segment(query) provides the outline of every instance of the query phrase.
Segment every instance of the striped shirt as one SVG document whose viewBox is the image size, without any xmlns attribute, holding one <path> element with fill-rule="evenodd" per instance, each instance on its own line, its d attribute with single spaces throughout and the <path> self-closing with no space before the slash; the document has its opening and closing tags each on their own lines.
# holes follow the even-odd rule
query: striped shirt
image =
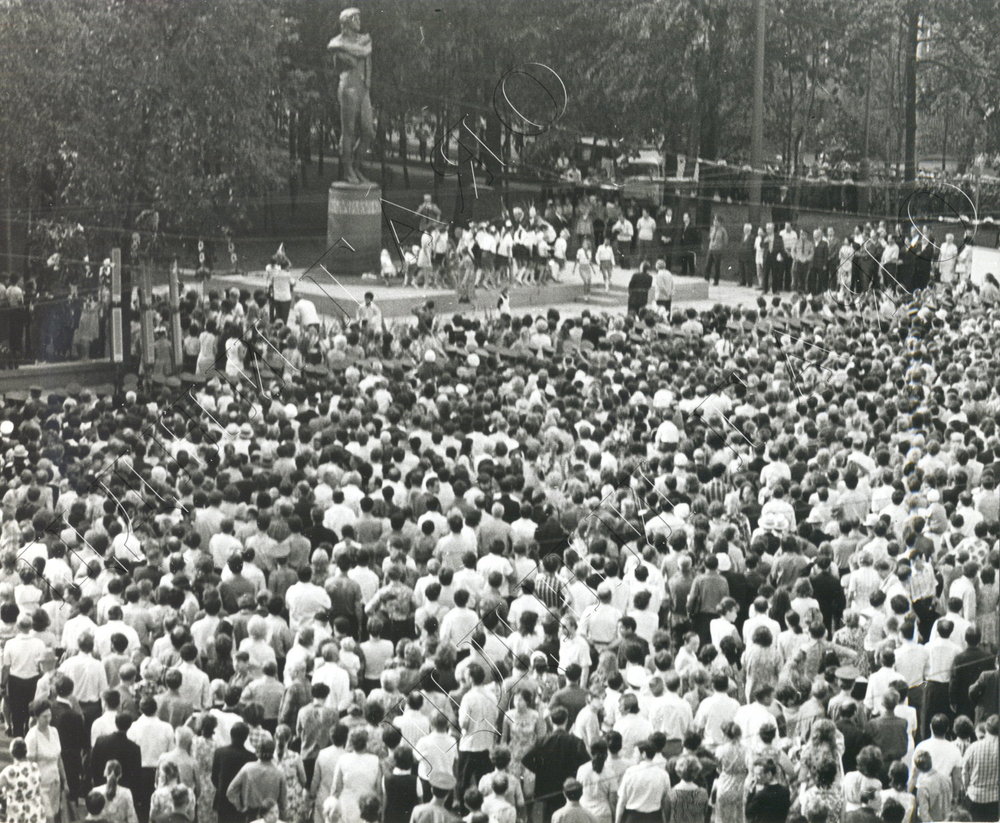
<svg viewBox="0 0 1000 823">
<path fill-rule="evenodd" d="M 566 601 L 563 584 L 556 576 L 547 572 L 543 572 L 536 577 L 535 586 L 535 596 L 550 610 L 557 612 L 562 609 Z"/>
<path fill-rule="evenodd" d="M 913 568 L 909 581 L 909 595 L 912 603 L 923 599 L 935 597 L 937 582 L 932 568 L 925 563 L 922 569 Z"/>
</svg>

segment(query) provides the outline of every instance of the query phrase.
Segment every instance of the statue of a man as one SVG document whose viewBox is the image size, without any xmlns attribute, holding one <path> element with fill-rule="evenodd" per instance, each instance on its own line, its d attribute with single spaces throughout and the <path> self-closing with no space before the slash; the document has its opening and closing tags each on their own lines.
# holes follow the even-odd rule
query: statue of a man
<svg viewBox="0 0 1000 823">
<path fill-rule="evenodd" d="M 341 114 L 341 145 L 340 154 L 345 182 L 351 183 L 370 183 L 359 171 L 360 162 L 364 157 L 374 135 L 373 115 L 369 92 L 371 79 L 371 56 L 372 48 L 370 34 L 360 34 L 360 11 L 356 8 L 348 8 L 341 12 L 339 19 L 342 31 L 328 43 L 328 47 L 335 55 L 339 77 L 338 97 Z"/>
</svg>

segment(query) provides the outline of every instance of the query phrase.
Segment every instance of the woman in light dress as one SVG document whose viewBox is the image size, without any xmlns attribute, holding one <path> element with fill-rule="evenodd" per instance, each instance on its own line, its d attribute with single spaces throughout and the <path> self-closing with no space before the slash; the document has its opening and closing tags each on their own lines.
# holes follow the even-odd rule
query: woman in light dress
<svg viewBox="0 0 1000 823">
<path fill-rule="evenodd" d="M 526 797 L 533 796 L 534 782 L 534 775 L 523 767 L 522 758 L 545 734 L 545 722 L 538 711 L 532 707 L 534 696 L 530 689 L 522 688 L 515 693 L 513 709 L 505 713 L 502 731 L 503 743 L 509 747 L 512 755 L 509 770 L 516 777 L 523 778 L 523 786 Z"/>
<path fill-rule="evenodd" d="M 744 789 L 748 774 L 748 751 L 741 741 L 742 731 L 736 723 L 729 721 L 721 727 L 726 740 L 716 751 L 716 758 L 719 764 L 720 774 L 713 787 L 713 823 L 742 823 L 745 819 L 745 794 Z"/>
<path fill-rule="evenodd" d="M 766 626 L 757 626 L 751 638 L 751 644 L 743 654 L 742 662 L 746 679 L 746 696 L 748 703 L 756 690 L 763 686 L 777 687 L 782 667 L 782 660 L 780 652 L 775 644 L 771 630 Z"/>
<path fill-rule="evenodd" d="M 104 795 L 106 802 L 103 812 L 103 817 L 106 823 L 138 823 L 138 819 L 135 809 L 133 797 L 130 789 L 119 785 L 122 775 L 122 766 L 118 760 L 109 760 L 104 769 L 105 784 L 95 788 Z"/>
<path fill-rule="evenodd" d="M 192 747 L 192 755 L 196 761 L 198 783 L 197 804 L 197 823 L 215 823 L 217 815 L 214 809 L 215 788 L 212 782 L 212 766 L 217 745 L 214 739 L 218 723 L 217 717 L 205 711 L 200 717 Z"/>
<path fill-rule="evenodd" d="M 576 777 L 583 787 L 583 795 L 580 801 L 581 807 L 591 814 L 598 823 L 612 823 L 617 801 L 617 795 L 621 775 L 607 767 L 608 753 L 608 743 L 599 737 L 591 745 L 591 761 L 579 767 Z"/>
<path fill-rule="evenodd" d="M 303 762 L 299 754 L 288 747 L 293 734 L 291 728 L 285 724 L 280 724 L 275 731 L 276 748 L 274 762 L 281 768 L 285 778 L 286 787 L 285 820 L 289 823 L 305 823 L 309 817 L 309 806 L 306 788 L 306 775 Z"/>
<path fill-rule="evenodd" d="M 42 796 L 40 770 L 38 764 L 28 759 L 27 745 L 23 738 L 16 738 L 12 741 L 9 749 L 13 762 L 0 772 L 0 794 L 4 799 L 7 819 L 21 823 L 44 823 L 47 819 L 47 808 Z"/>
<path fill-rule="evenodd" d="M 983 569 L 980 573 L 980 586 L 977 599 L 977 624 L 981 631 L 983 647 L 992 652 L 998 651 L 998 600 L 1000 600 L 1000 589 L 998 589 L 996 570 L 991 567 Z"/>
<path fill-rule="evenodd" d="M 575 271 L 580 277 L 584 285 L 584 300 L 589 301 L 591 286 L 594 274 L 594 269 L 593 254 L 590 240 L 586 238 L 577 253 L 576 258 Z"/>
<path fill-rule="evenodd" d="M 150 823 L 170 823 L 170 819 L 175 810 L 174 796 L 177 789 L 188 789 L 181 783 L 178 767 L 171 761 L 166 761 L 159 767 L 159 786 L 152 794 L 150 804 Z M 188 815 L 190 820 L 195 820 L 196 808 L 196 801 L 193 793 L 187 792 L 187 802 L 180 810 Z"/>
<path fill-rule="evenodd" d="M 28 731 L 25 737 L 28 759 L 37 764 L 39 770 L 42 796 L 50 823 L 54 823 L 59 815 L 67 785 L 61 755 L 61 747 L 58 731 L 51 726 L 51 708 L 48 701 L 40 700 L 32 704 L 31 711 L 35 723 Z"/>
<path fill-rule="evenodd" d="M 217 361 L 217 349 L 218 339 L 216 322 L 210 319 L 206 323 L 205 329 L 199 336 L 199 349 L 196 367 L 197 374 L 206 374 Z"/>
<path fill-rule="evenodd" d="M 339 815 L 338 819 L 343 823 L 361 823 L 359 801 L 362 796 L 369 793 L 381 798 L 382 785 L 381 776 L 381 764 L 377 755 L 368 753 L 369 736 L 367 730 L 359 727 L 352 730 L 348 742 L 348 750 L 338 761 L 334 772 L 332 796 L 338 799 Z"/>
</svg>

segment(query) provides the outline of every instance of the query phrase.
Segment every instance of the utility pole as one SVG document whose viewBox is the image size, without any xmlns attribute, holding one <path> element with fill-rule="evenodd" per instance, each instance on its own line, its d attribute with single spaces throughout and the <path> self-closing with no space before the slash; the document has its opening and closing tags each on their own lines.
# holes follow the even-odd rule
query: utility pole
<svg viewBox="0 0 1000 823">
<path fill-rule="evenodd" d="M 752 108 L 750 202 L 750 222 L 757 226 L 761 225 L 762 211 L 763 128 L 763 100 L 765 41 L 765 0 L 755 0 L 755 46 L 753 104 Z"/>
</svg>

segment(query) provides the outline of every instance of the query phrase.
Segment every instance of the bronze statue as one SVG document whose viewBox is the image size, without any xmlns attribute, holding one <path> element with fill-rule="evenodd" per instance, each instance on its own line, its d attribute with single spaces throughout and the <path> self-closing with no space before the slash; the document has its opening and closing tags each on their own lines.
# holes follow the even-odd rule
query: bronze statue
<svg viewBox="0 0 1000 823">
<path fill-rule="evenodd" d="M 371 35 L 360 33 L 360 11 L 356 8 L 348 8 L 341 12 L 339 19 L 342 31 L 328 43 L 328 49 L 334 52 L 340 77 L 338 94 L 341 116 L 341 145 L 340 154 L 344 178 L 347 183 L 359 184 L 371 182 L 360 173 L 360 162 L 365 156 L 374 134 L 373 115 L 369 92 L 371 77 Z"/>
</svg>

